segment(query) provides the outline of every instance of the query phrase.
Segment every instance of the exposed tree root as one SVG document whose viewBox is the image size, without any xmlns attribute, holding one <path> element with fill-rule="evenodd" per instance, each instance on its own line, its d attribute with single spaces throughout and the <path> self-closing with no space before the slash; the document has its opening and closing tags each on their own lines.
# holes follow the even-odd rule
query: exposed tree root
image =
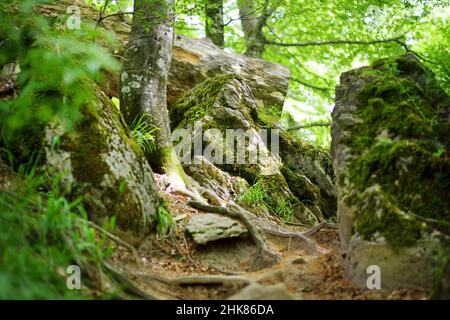
<svg viewBox="0 0 450 320">
<path fill-rule="evenodd" d="M 303 233 L 297 232 L 290 232 L 272 229 L 273 228 L 264 228 L 263 231 L 268 234 L 275 236 L 287 238 L 296 238 L 301 240 L 305 242 L 309 251 L 312 252 L 317 252 L 315 242 L 309 238 Z"/>
<path fill-rule="evenodd" d="M 88 223 L 89 225 L 90 226 L 98 231 L 103 233 L 105 235 L 111 240 L 124 247 L 130 250 L 139 268 L 140 266 L 141 268 L 141 261 L 140 261 L 138 253 L 134 246 L 133 246 L 120 238 L 107 231 L 91 221 L 87 220 L 84 220 L 80 219 L 80 221 Z"/>
<path fill-rule="evenodd" d="M 213 265 L 209 265 L 208 268 L 213 269 L 221 273 L 228 275 L 238 275 L 241 273 L 229 271 L 225 270 L 220 267 Z"/>
<path fill-rule="evenodd" d="M 193 276 L 180 277 L 173 279 L 173 283 L 182 286 L 191 285 L 215 285 L 236 284 L 248 284 L 254 282 L 250 279 L 242 276 L 232 275 L 225 276 L 219 275 L 199 275 Z"/>
<path fill-rule="evenodd" d="M 308 250 L 311 252 L 317 252 L 315 242 L 307 237 L 308 235 L 301 233 L 278 230 L 274 228 L 266 226 L 262 227 L 256 227 L 257 224 L 251 218 L 253 214 L 234 203 L 228 203 L 229 207 L 224 207 L 225 202 L 222 200 L 213 192 L 204 188 L 199 189 L 205 197 L 214 203 L 222 204 L 221 206 L 201 205 L 199 203 L 191 202 L 189 204 L 203 211 L 221 213 L 229 216 L 236 217 L 242 220 L 248 229 L 256 245 L 258 250 L 263 250 L 260 252 L 264 252 L 264 248 L 267 250 L 265 243 L 260 234 L 261 231 L 274 236 L 289 238 L 295 238 L 303 240 L 307 245 Z M 256 231 L 256 237 L 252 232 L 252 230 Z M 269 256 L 274 255 L 270 252 Z M 259 245 L 262 241 L 263 245 Z"/>
<path fill-rule="evenodd" d="M 204 202 L 206 203 L 198 191 L 200 187 L 197 182 L 187 175 L 182 171 L 178 174 L 175 170 L 170 173 L 165 173 L 167 174 L 161 176 L 162 183 L 166 186 L 162 188 L 167 192 L 175 194 L 180 194 L 190 198 L 193 200 L 200 202 Z"/>
<path fill-rule="evenodd" d="M 310 236 L 314 234 L 324 228 L 326 228 L 337 229 L 337 225 L 324 221 L 320 223 L 313 227 L 309 230 L 303 233 L 304 236 Z"/>
<path fill-rule="evenodd" d="M 136 272 L 135 275 L 139 276 L 144 277 L 153 281 L 157 281 L 169 285 L 187 286 L 204 285 L 236 285 L 249 284 L 256 281 L 249 278 L 243 276 L 235 275 L 203 275 L 183 276 L 174 278 L 170 278 L 159 275 L 159 274 L 143 272 Z"/>
<path fill-rule="evenodd" d="M 199 185 L 199 190 L 206 199 L 210 200 L 212 204 L 218 206 L 222 206 L 227 203 L 226 202 L 226 201 L 222 199 L 213 192 L 212 191 L 200 186 Z"/>
<path fill-rule="evenodd" d="M 173 188 L 171 191 L 171 193 L 180 194 L 188 197 L 194 200 L 194 201 L 206 203 L 206 201 L 196 192 L 190 190 L 186 188 L 182 188 L 178 187 L 179 188 Z"/>
<path fill-rule="evenodd" d="M 102 265 L 117 283 L 120 288 L 125 292 L 142 299 L 149 300 L 157 300 L 159 299 L 148 294 L 144 292 L 140 289 L 130 280 L 120 272 L 111 265 L 106 262 L 103 262 Z"/>
<path fill-rule="evenodd" d="M 188 204 L 193 207 L 206 212 L 210 212 L 217 213 L 229 216 L 233 218 L 237 218 L 241 220 L 247 228 L 256 246 L 261 259 L 263 264 L 268 264 L 272 265 L 278 261 L 278 255 L 269 250 L 258 227 L 254 225 L 250 217 L 244 209 L 240 210 L 232 209 L 227 207 L 210 205 L 195 201 L 189 201 Z"/>
</svg>

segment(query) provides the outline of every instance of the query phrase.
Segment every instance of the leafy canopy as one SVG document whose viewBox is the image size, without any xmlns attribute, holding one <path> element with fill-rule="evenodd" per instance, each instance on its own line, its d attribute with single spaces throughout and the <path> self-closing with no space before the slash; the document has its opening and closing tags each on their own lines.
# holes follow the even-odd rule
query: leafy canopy
<svg viewBox="0 0 450 320">
<path fill-rule="evenodd" d="M 438 75 L 443 84 L 448 88 L 449 74 L 449 56 L 448 45 L 450 30 L 450 3 L 445 0 L 338 0 L 334 1 L 318 0 L 247 0 L 253 3 L 254 11 L 250 16 L 240 17 L 236 0 L 223 0 L 224 12 L 225 49 L 244 54 L 246 48 L 244 35 L 240 23 L 242 19 L 258 19 L 267 7 L 269 11 L 269 17 L 262 29 L 267 42 L 262 58 L 288 66 L 292 70 L 292 75 L 282 124 L 286 126 L 317 121 L 329 121 L 334 98 L 334 88 L 338 82 L 340 73 L 370 63 L 379 58 L 405 53 L 405 48 L 417 52 L 426 60 L 434 62 L 428 64 Z M 176 5 L 176 33 L 196 37 L 205 37 L 205 6 L 208 0 L 177 0 Z M 323 127 L 312 127 L 296 131 L 297 135 L 308 138 L 320 145 L 330 145 L 329 128 Z M 96 3 L 99 8 L 107 7 L 112 12 L 118 8 L 123 12 L 132 11 L 133 0 L 87 0 L 91 3 Z"/>
</svg>

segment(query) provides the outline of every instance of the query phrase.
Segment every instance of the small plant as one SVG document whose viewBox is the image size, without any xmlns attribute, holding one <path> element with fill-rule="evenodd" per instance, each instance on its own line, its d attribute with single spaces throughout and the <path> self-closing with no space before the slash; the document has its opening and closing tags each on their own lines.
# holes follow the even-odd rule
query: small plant
<svg viewBox="0 0 450 320">
<path fill-rule="evenodd" d="M 271 213 L 276 215 L 282 218 L 285 222 L 290 220 L 293 216 L 294 208 L 297 204 L 292 203 L 290 199 L 281 198 L 275 205 L 266 191 L 262 182 L 258 181 L 242 195 L 239 199 L 240 204 L 248 205 L 267 210 Z"/>
<path fill-rule="evenodd" d="M 268 196 L 261 182 L 259 181 L 258 181 L 242 195 L 239 199 L 239 201 L 243 204 L 249 205 L 253 205 L 262 208 L 267 208 L 266 201 L 268 197 Z"/>
<path fill-rule="evenodd" d="M 70 200 L 65 196 L 66 192 L 60 185 L 61 177 L 56 177 L 51 180 L 37 170 L 40 160 L 39 155 L 32 157 L 29 163 L 20 165 L 16 173 L 12 173 L 11 182 L 12 188 L 0 191 L 0 242 L 2 246 L 1 251 L 0 278 L 0 299 L 47 299 L 80 298 L 80 292 L 67 289 L 65 271 L 68 266 L 76 264 L 86 270 L 95 270 L 105 258 L 111 254 L 112 248 L 108 239 L 102 234 L 93 229 L 87 220 L 87 214 L 83 207 L 81 198 Z M 108 230 L 114 229 L 115 218 L 103 226 Z M 86 272 L 86 278 L 94 279 L 93 274 Z"/>
<path fill-rule="evenodd" d="M 446 154 L 446 151 L 445 147 L 441 146 L 439 146 L 439 147 L 433 155 L 435 158 L 439 158 Z"/>
<path fill-rule="evenodd" d="M 281 218 L 285 222 L 287 222 L 291 220 L 293 216 L 293 208 L 296 206 L 288 199 L 284 199 L 284 198 L 277 202 L 276 208 L 275 206 L 271 211 Z"/>
<path fill-rule="evenodd" d="M 165 201 L 161 199 L 157 212 L 157 216 L 156 229 L 159 237 L 164 237 L 168 235 L 174 228 L 175 227 L 175 223 Z"/>
<path fill-rule="evenodd" d="M 139 145 L 144 152 L 150 152 L 154 150 L 156 146 L 155 143 L 154 133 L 157 129 L 157 128 L 149 124 L 148 117 L 150 115 L 144 114 L 139 117 L 135 118 L 131 125 L 131 131 L 132 135 Z"/>
<path fill-rule="evenodd" d="M 390 147 L 393 143 L 392 139 L 388 138 L 381 137 L 379 138 L 378 138 L 376 143 L 378 146 L 385 147 Z"/>
<path fill-rule="evenodd" d="M 270 107 L 262 108 L 258 115 L 259 119 L 263 122 L 271 126 L 280 121 L 281 115 L 281 113 L 278 107 L 274 106 L 268 106 Z"/>
</svg>

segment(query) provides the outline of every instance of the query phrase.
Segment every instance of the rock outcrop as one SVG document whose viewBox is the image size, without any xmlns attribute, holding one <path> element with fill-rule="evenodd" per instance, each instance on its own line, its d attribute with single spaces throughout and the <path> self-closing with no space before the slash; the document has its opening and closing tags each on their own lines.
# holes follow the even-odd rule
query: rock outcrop
<svg viewBox="0 0 450 320">
<path fill-rule="evenodd" d="M 187 164 L 183 166 L 186 173 L 190 176 L 202 187 L 208 190 L 212 190 L 222 199 L 228 201 L 236 201 L 239 197 L 250 189 L 250 186 L 246 180 L 237 176 L 233 176 L 226 172 L 221 170 L 212 163 L 204 156 L 194 156 L 193 163 Z"/>
<path fill-rule="evenodd" d="M 408 54 L 395 59 L 380 60 L 371 66 L 349 71 L 341 75 L 340 84 L 336 91 L 336 104 L 333 111 L 332 142 L 332 154 L 337 182 L 338 198 L 338 218 L 341 238 L 345 256 L 345 264 L 350 278 L 357 286 L 366 287 L 367 269 L 370 265 L 379 266 L 381 273 L 381 288 L 386 289 L 417 286 L 428 287 L 450 277 L 441 270 L 450 270 L 444 265 L 448 263 L 450 227 L 450 135 L 450 98 L 438 87 L 433 74 L 412 55 Z"/>
<path fill-rule="evenodd" d="M 168 92 L 168 98 L 169 105 L 172 105 L 177 99 L 196 86 L 210 78 L 222 75 L 237 74 L 241 76 L 246 82 L 252 91 L 255 98 L 255 103 L 258 108 L 265 108 L 274 107 L 280 114 L 283 106 L 287 91 L 290 75 L 290 70 L 281 65 L 267 61 L 257 59 L 253 59 L 246 56 L 225 51 L 215 45 L 208 39 L 193 39 L 185 36 L 177 35 L 174 42 L 172 63 L 169 77 Z"/>
<path fill-rule="evenodd" d="M 283 132 L 280 134 L 280 155 L 282 162 L 281 171 L 287 182 L 289 187 L 297 198 L 314 203 L 319 207 L 324 218 L 330 218 L 335 216 L 336 210 L 336 202 L 335 179 L 331 158 L 329 152 L 319 147 L 313 146 L 307 142 L 293 137 Z"/>
<path fill-rule="evenodd" d="M 64 186 L 70 188 L 75 196 L 80 196 L 84 199 L 86 210 L 92 220 L 101 222 L 102 218 L 115 216 L 119 227 L 123 230 L 129 230 L 137 234 L 146 234 L 154 224 L 156 216 L 156 209 L 159 203 L 154 176 L 139 146 L 131 136 L 128 128 L 125 124 L 119 111 L 103 93 L 98 93 L 97 104 L 84 107 L 82 111 L 82 119 L 76 125 L 73 131 L 65 131 L 64 126 L 56 122 L 45 128 L 45 150 L 47 162 L 45 167 L 51 176 L 61 176 Z"/>
<path fill-rule="evenodd" d="M 193 165 L 199 166 L 205 171 L 205 162 L 196 162 L 200 154 L 216 167 L 232 176 L 242 177 L 251 185 L 259 184 L 267 195 L 266 204 L 272 212 L 279 212 L 289 207 L 297 218 L 304 222 L 311 222 L 317 217 L 321 218 L 332 216 L 334 212 L 328 200 L 333 201 L 333 175 L 330 157 L 321 149 L 296 140 L 263 120 L 267 109 L 259 110 L 251 89 L 240 75 L 231 74 L 212 78 L 204 82 L 180 98 L 171 108 L 170 115 L 176 148 L 183 163 L 188 164 L 188 173 L 195 171 Z M 218 176 L 210 166 L 209 174 L 204 172 L 203 176 Z M 281 158 L 286 159 L 286 163 L 281 162 Z"/>
</svg>

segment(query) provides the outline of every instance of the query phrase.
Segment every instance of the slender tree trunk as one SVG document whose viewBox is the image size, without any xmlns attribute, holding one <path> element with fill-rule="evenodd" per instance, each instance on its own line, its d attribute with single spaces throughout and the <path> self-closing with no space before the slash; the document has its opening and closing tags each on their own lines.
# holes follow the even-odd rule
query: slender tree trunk
<svg viewBox="0 0 450 320">
<path fill-rule="evenodd" d="M 121 109 L 128 124 L 131 125 L 134 120 L 144 115 L 151 126 L 157 128 L 154 132 L 157 148 L 148 155 L 150 163 L 155 170 L 164 167 L 170 167 L 173 160 L 171 155 L 173 147 L 166 98 L 167 79 L 171 60 L 174 35 L 173 29 L 174 13 L 174 0 L 134 0 L 134 14 L 129 42 L 124 56 L 125 60 L 123 64 L 120 82 Z"/>
<path fill-rule="evenodd" d="M 220 47 L 224 47 L 224 32 L 223 9 L 223 0 L 208 0 L 205 7 L 206 19 L 205 28 L 206 36 L 211 39 L 214 44 Z"/>
<path fill-rule="evenodd" d="M 265 48 L 265 44 L 266 40 L 264 35 L 262 29 L 267 19 L 266 9 L 266 5 L 264 5 L 264 8 L 257 8 L 255 5 L 254 0 L 238 0 L 239 13 L 241 18 L 241 25 L 245 36 L 246 44 L 246 50 L 245 55 L 255 58 L 261 58 Z"/>
</svg>

